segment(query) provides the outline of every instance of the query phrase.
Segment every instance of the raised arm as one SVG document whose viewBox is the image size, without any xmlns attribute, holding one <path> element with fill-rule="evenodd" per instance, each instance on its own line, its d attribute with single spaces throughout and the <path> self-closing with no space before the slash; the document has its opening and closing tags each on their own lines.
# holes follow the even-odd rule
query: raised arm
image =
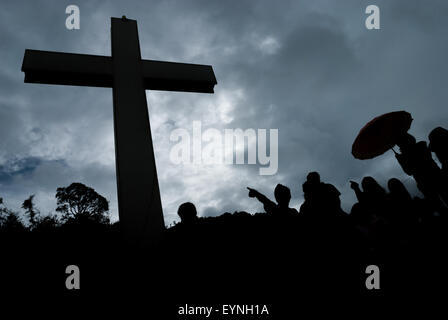
<svg viewBox="0 0 448 320">
<path fill-rule="evenodd" d="M 350 181 L 350 185 L 351 189 L 353 189 L 357 198 L 358 202 L 362 202 L 363 194 L 363 192 L 361 191 L 358 183 L 354 181 Z"/>
<path fill-rule="evenodd" d="M 271 212 L 271 211 L 276 205 L 274 202 L 267 198 L 267 197 L 256 190 L 248 187 L 247 188 L 249 191 L 248 197 L 254 197 L 264 205 L 264 208 L 266 212 Z"/>
<path fill-rule="evenodd" d="M 404 155 L 399 153 L 395 153 L 395 156 L 400 165 L 405 173 L 409 175 L 413 175 L 413 169 L 409 162 L 409 159 L 405 156 Z"/>
</svg>

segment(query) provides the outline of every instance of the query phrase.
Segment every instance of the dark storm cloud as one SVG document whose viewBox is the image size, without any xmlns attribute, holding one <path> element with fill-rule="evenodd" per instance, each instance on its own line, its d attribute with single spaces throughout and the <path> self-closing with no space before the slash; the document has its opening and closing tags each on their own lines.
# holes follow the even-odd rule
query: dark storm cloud
<svg viewBox="0 0 448 320">
<path fill-rule="evenodd" d="M 81 9 L 81 30 L 69 31 L 65 29 L 65 8 L 69 3 L 39 0 L 33 2 L 3 1 L 0 18 L 0 194 L 10 206 L 17 208 L 28 195 L 35 193 L 38 204 L 46 212 L 55 209 L 54 194 L 56 188 L 77 181 L 91 185 L 110 200 L 112 212 L 116 216 L 116 195 L 112 116 L 112 95 L 110 89 L 68 87 L 24 84 L 20 68 L 25 48 L 106 55 L 110 55 L 110 17 L 126 15 L 138 21 L 142 56 L 150 59 L 212 64 L 219 83 L 213 95 L 160 92 L 148 92 L 148 101 L 163 203 L 167 222 L 176 219 L 176 206 L 185 201 L 194 201 L 202 215 L 214 215 L 233 210 L 261 211 L 261 206 L 247 196 L 246 186 L 252 186 L 272 197 L 275 184 L 280 183 L 291 186 L 294 206 L 298 206 L 302 198 L 301 185 L 308 171 L 318 170 L 324 180 L 335 184 L 343 193 L 342 199 L 347 210 L 353 201 L 353 195 L 348 186 L 349 179 L 359 180 L 366 175 L 373 175 L 383 183 L 391 176 L 402 178 L 411 190 L 416 190 L 413 181 L 404 175 L 391 154 L 367 161 L 354 160 L 350 153 L 351 144 L 360 128 L 373 117 L 385 112 L 404 109 L 412 113 L 414 121 L 411 131 L 418 139 L 426 139 L 430 130 L 437 126 L 448 126 L 448 112 L 445 106 L 448 96 L 445 86 L 448 69 L 445 59 L 448 54 L 446 18 L 448 5 L 442 1 L 314 1 L 143 1 L 112 2 L 74 1 Z M 168 139 L 172 130 L 181 127 L 191 131 L 192 121 L 201 120 L 204 128 L 262 128 L 279 130 L 279 169 L 275 176 L 258 176 L 258 165 L 214 166 L 173 165 L 168 158 L 173 143 Z M 369 31 L 364 26 L 366 5 L 377 4 L 381 10 L 381 30 Z M 10 168 L 16 162 L 16 172 Z"/>
<path fill-rule="evenodd" d="M 34 170 L 37 167 L 41 164 L 41 159 L 34 157 L 30 157 L 28 158 L 23 158 L 16 161 L 12 161 L 0 166 L 0 183 L 9 183 L 13 180 L 14 176 L 21 175 L 25 176 L 29 176 Z"/>
</svg>

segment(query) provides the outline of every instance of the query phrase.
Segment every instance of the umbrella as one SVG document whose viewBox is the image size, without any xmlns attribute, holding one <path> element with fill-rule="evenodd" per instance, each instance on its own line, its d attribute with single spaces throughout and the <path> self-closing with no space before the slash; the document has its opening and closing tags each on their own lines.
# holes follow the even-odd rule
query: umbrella
<svg viewBox="0 0 448 320">
<path fill-rule="evenodd" d="M 409 130 L 412 120 L 411 114 L 405 111 L 397 111 L 384 114 L 375 118 L 369 122 L 361 129 L 352 146 L 352 153 L 355 158 L 363 160 L 373 158 L 382 154 L 393 147 L 396 143 L 398 138 Z"/>
</svg>

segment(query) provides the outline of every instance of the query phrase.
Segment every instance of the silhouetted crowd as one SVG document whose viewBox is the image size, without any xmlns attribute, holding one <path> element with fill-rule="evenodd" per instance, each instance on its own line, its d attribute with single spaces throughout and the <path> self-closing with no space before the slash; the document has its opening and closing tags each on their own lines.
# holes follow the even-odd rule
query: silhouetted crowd
<svg viewBox="0 0 448 320">
<path fill-rule="evenodd" d="M 423 197 L 412 196 L 401 181 L 396 178 L 391 178 L 387 184 L 387 190 L 382 186 L 371 176 L 364 177 L 361 182 L 350 181 L 350 186 L 356 195 L 357 201 L 352 207 L 348 215 L 341 207 L 340 192 L 334 185 L 322 181 L 318 172 L 310 172 L 302 186 L 304 201 L 299 211 L 290 207 L 291 193 L 289 188 L 281 184 L 276 185 L 274 192 L 275 202 L 256 190 L 248 187 L 249 192 L 248 196 L 256 199 L 262 203 L 267 217 L 288 224 L 297 222 L 303 225 L 324 227 L 328 226 L 349 228 L 366 246 L 370 250 L 375 250 L 384 246 L 389 246 L 393 243 L 407 243 L 415 241 L 422 232 L 431 232 L 435 224 L 444 225 L 448 209 L 448 130 L 438 126 L 429 135 L 429 145 L 424 141 L 417 142 L 414 136 L 408 133 L 402 135 L 397 142 L 400 152 L 394 151 L 395 157 L 405 173 L 414 178 Z M 180 206 L 178 212 L 182 222 L 176 228 L 191 228 L 200 223 L 195 206 L 191 203 L 185 203 Z M 439 161 L 440 167 L 432 157 L 433 152 Z M 234 213 L 236 221 L 238 213 Z M 299 232 L 299 228 L 291 231 Z M 272 225 L 272 221 L 267 224 Z"/>
<path fill-rule="evenodd" d="M 445 288 L 442 281 L 448 267 L 445 257 L 448 240 L 447 188 L 448 182 L 448 130 L 438 127 L 429 134 L 429 144 L 423 141 L 418 142 L 409 134 L 403 135 L 397 144 L 399 149 L 395 156 L 405 172 L 414 179 L 424 197 L 413 197 L 400 180 L 393 178 L 388 181 L 386 189 L 372 177 L 364 177 L 360 183 L 353 181 L 349 182 L 358 200 L 347 213 L 341 207 L 340 193 L 334 185 L 322 181 L 318 172 L 310 172 L 302 186 L 304 201 L 299 210 L 290 207 L 291 193 L 289 187 L 279 184 L 274 189 L 274 201 L 252 188 L 248 187 L 248 196 L 262 202 L 265 212 L 253 214 L 245 212 L 225 213 L 216 217 L 198 217 L 195 205 L 189 202 L 184 203 L 177 209 L 181 222 L 166 230 L 158 247 L 150 251 L 127 247 L 123 240 L 119 222 L 112 225 L 103 222 L 102 216 L 105 207 L 99 206 L 90 215 L 80 214 L 68 218 L 64 225 L 51 218 L 39 218 L 31 196 L 23 203 L 32 224 L 26 233 L 16 215 L 9 213 L 0 233 L 5 259 L 11 263 L 0 265 L 0 271 L 10 275 L 10 287 L 23 287 L 34 281 L 36 289 L 43 286 L 59 289 L 61 281 L 56 275 L 74 260 L 84 268 L 83 281 L 98 289 L 128 292 L 138 287 L 157 288 L 169 298 L 190 296 L 192 287 L 198 297 L 206 298 L 211 294 L 223 297 L 277 297 L 279 292 L 300 292 L 307 296 L 313 291 L 320 293 L 330 290 L 365 293 L 366 266 L 377 265 L 383 273 L 381 287 L 385 291 L 433 292 L 435 287 Z M 93 191 L 78 183 L 58 190 L 61 210 L 68 210 L 62 197 L 70 189 Z M 35 266 L 42 277 L 24 276 L 29 265 Z M 281 300 L 297 297 L 283 294 Z M 5 214 L 9 212 L 3 205 L 0 212 Z M 94 199 L 102 199 L 96 193 Z M 434 152 L 439 164 L 433 158 Z"/>
</svg>

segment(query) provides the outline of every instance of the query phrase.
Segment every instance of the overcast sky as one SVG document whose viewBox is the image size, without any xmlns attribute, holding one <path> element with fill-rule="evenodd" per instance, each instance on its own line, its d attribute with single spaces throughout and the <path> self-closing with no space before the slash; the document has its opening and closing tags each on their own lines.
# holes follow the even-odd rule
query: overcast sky
<svg viewBox="0 0 448 320">
<path fill-rule="evenodd" d="M 448 91 L 446 87 L 448 47 L 447 32 L 448 1 L 379 0 L 235 1 L 194 0 L 134 1 L 3 1 L 0 13 L 0 194 L 9 208 L 20 210 L 21 201 L 35 193 L 36 204 L 43 214 L 55 211 L 55 189 L 77 181 L 89 185 L 110 200 L 111 215 L 115 221 L 118 215 L 116 190 L 111 89 L 30 84 L 23 84 L 24 75 L 20 70 L 25 48 L 102 55 L 110 55 L 110 17 L 126 16 L 138 21 L 142 58 L 212 65 L 218 82 L 214 94 L 182 93 L 147 91 L 148 105 L 166 224 L 177 220 L 177 207 L 183 202 L 190 201 L 196 204 L 200 215 L 216 215 L 227 211 L 244 210 L 254 213 L 263 209 L 255 200 L 248 198 L 246 186 L 253 186 L 271 198 L 277 182 L 290 186 L 292 193 L 292 205 L 298 208 L 303 199 L 301 185 L 309 171 L 319 171 L 323 181 L 332 183 L 341 191 L 344 209 L 349 210 L 354 198 L 348 182 L 370 174 L 384 184 L 390 176 L 402 179 L 411 190 L 416 190 L 413 180 L 403 174 L 391 152 L 370 161 L 355 160 L 351 154 L 351 145 L 360 128 L 373 117 L 393 110 L 408 110 L 414 119 L 410 132 L 422 141 L 435 126 L 448 126 Z M 169 158 L 169 152 L 175 144 L 168 139 L 175 128 L 183 128 L 191 132 L 193 121 L 201 121 L 204 129 L 279 129 L 279 167 L 276 175 L 260 177 L 257 165 L 174 165 Z M 364 8 L 375 3 L 381 10 L 381 30 L 366 30 Z M 81 30 L 67 30 L 65 9 L 68 4 L 77 4 L 81 12 Z"/>
</svg>

